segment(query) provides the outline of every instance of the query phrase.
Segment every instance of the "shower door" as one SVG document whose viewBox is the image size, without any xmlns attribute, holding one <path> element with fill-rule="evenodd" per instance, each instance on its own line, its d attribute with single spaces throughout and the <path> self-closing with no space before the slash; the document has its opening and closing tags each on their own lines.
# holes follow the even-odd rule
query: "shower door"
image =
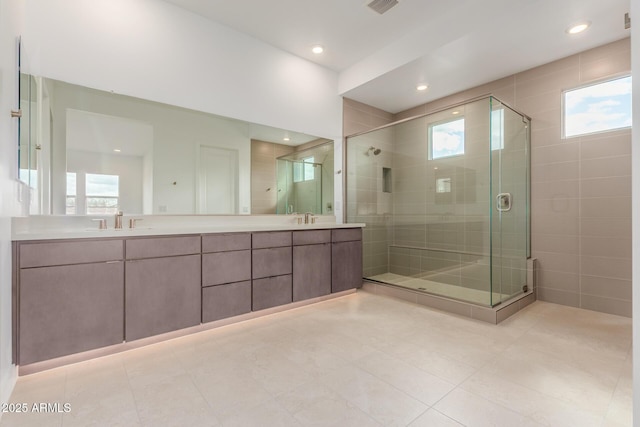
<svg viewBox="0 0 640 427">
<path fill-rule="evenodd" d="M 491 297 L 491 306 L 496 305 L 522 292 L 526 283 L 529 248 L 528 230 L 529 224 L 529 169 L 528 152 L 529 124 L 528 120 L 494 98 L 491 98 L 491 189 L 492 196 L 491 217 L 491 282 L 492 286 Z"/>
</svg>

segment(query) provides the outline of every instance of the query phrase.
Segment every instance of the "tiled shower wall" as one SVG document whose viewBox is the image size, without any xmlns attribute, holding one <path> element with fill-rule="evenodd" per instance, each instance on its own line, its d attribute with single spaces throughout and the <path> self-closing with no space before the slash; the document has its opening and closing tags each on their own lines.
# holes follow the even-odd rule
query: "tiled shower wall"
<svg viewBox="0 0 640 427">
<path fill-rule="evenodd" d="M 358 211 L 354 211 L 355 206 L 347 206 L 347 212 L 355 212 L 353 217 L 349 218 L 349 222 L 366 222 L 368 226 L 363 229 L 364 254 L 363 269 L 365 277 L 383 273 L 388 271 L 388 248 L 390 240 L 387 224 L 391 217 L 391 200 L 388 194 L 382 194 L 382 177 L 380 176 L 382 167 L 391 167 L 390 150 L 386 149 L 391 141 L 390 135 L 383 133 L 370 139 L 364 138 L 357 145 L 351 145 L 349 149 L 351 157 L 357 155 L 358 167 L 358 176 L 352 175 L 347 179 L 347 195 L 357 191 L 359 201 Z M 350 135 L 390 123 L 394 121 L 393 115 L 373 107 L 345 98 L 344 107 L 343 135 Z M 371 145 L 383 151 L 377 156 L 371 154 L 365 155 Z M 354 171 L 345 170 L 346 173 L 353 174 Z"/>
<path fill-rule="evenodd" d="M 294 151 L 294 147 L 285 145 L 255 140 L 251 140 L 251 214 L 276 214 L 277 194 L 276 158 L 290 153 Z"/>
<path fill-rule="evenodd" d="M 631 133 L 628 129 L 562 140 L 561 127 L 562 91 L 596 81 L 630 73 L 630 39 L 624 39 L 431 102 L 394 115 L 393 121 L 430 112 L 483 95 L 490 94 L 532 117 L 531 147 L 532 176 L 531 191 L 532 256 L 539 260 L 538 298 L 546 301 L 631 317 Z M 345 135 L 350 135 L 347 123 L 354 123 L 353 108 L 347 108 L 353 101 L 345 100 Z M 355 116 L 362 122 L 362 112 L 366 108 L 362 106 Z"/>
</svg>

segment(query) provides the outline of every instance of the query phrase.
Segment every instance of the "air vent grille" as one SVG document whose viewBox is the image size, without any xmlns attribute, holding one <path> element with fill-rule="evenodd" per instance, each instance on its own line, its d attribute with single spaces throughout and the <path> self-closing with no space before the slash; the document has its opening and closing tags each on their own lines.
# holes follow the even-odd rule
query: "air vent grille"
<svg viewBox="0 0 640 427">
<path fill-rule="evenodd" d="M 386 12 L 390 9 L 398 4 L 398 0 L 374 0 L 368 4 L 368 7 L 380 14 L 384 14 Z"/>
</svg>

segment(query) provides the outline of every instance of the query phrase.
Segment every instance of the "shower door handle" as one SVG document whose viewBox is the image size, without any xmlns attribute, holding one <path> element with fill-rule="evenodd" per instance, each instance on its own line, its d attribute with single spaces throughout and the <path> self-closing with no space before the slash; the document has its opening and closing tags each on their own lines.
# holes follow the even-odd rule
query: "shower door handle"
<svg viewBox="0 0 640 427">
<path fill-rule="evenodd" d="M 496 196 L 496 207 L 499 212 L 507 212 L 511 210 L 512 204 L 512 197 L 511 193 L 501 193 Z"/>
</svg>

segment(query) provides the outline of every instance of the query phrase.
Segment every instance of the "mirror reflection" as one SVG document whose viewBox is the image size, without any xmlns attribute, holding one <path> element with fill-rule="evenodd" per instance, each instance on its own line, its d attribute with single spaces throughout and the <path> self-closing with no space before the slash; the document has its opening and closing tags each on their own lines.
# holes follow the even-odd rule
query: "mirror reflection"
<svg viewBox="0 0 640 427">
<path fill-rule="evenodd" d="M 312 212 L 319 214 L 333 214 L 333 143 L 326 139 L 255 124 L 155 102 L 88 88 L 55 80 L 22 74 L 21 78 L 30 88 L 32 111 L 37 111 L 39 118 L 21 142 L 20 174 L 37 194 L 40 205 L 31 213 L 66 215 L 105 215 L 122 211 L 126 214 L 227 214 Z M 40 163 L 25 159 L 23 152 L 34 153 L 39 148 Z"/>
</svg>

